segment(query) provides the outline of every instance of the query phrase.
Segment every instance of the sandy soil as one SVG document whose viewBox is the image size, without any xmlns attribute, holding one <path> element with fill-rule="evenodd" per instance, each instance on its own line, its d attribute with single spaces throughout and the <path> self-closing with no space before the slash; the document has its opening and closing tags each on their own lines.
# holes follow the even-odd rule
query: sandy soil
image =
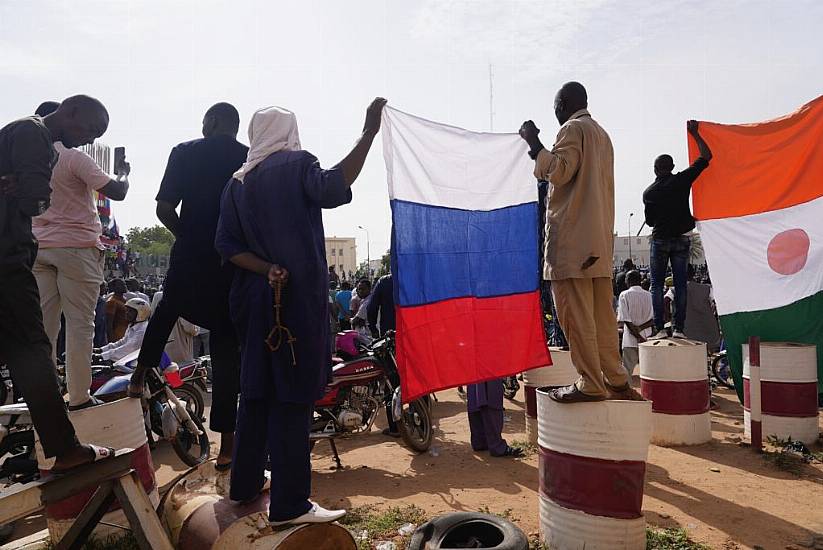
<svg viewBox="0 0 823 550">
<path fill-rule="evenodd" d="M 650 525 L 685 528 L 694 539 L 715 548 L 749 548 L 780 549 L 809 539 L 811 533 L 823 532 L 823 466 L 804 466 L 800 475 L 784 472 L 734 440 L 742 437 L 742 409 L 730 391 L 719 391 L 716 397 L 720 409 L 712 412 L 713 442 L 701 446 L 672 448 L 650 447 L 643 509 Z M 528 533 L 538 531 L 537 455 L 521 460 L 494 458 L 485 453 L 474 453 L 470 447 L 465 405 L 454 390 L 438 394 L 439 402 L 435 405 L 436 425 L 436 454 L 414 455 L 396 440 L 383 437 L 377 428 L 370 434 L 338 443 L 345 470 L 335 472 L 327 444 L 316 446 L 313 495 L 322 503 L 337 506 L 416 504 L 432 515 L 449 511 L 476 511 L 484 506 L 498 514 L 510 508 L 522 529 Z M 514 402 L 506 403 L 508 421 L 505 425 L 505 437 L 510 441 L 526 441 L 522 390 Z"/>
<path fill-rule="evenodd" d="M 758 546 L 764 549 L 800 548 L 812 533 L 823 533 L 823 465 L 804 466 L 799 474 L 782 471 L 737 441 L 742 438 L 742 409 L 731 392 L 720 390 L 715 395 L 720 408 L 712 412 L 713 442 L 701 446 L 672 448 L 650 447 L 643 507 L 649 525 L 685 528 L 693 539 L 719 549 L 752 548 Z M 383 506 L 415 504 L 431 515 L 452 511 L 476 511 L 485 507 L 498 514 L 508 510 L 527 534 L 538 531 L 537 454 L 518 460 L 494 458 L 485 453 L 474 453 L 470 446 L 465 404 L 454 390 L 440 393 L 434 408 L 436 430 L 433 451 L 419 456 L 404 448 L 399 440 L 382 436 L 379 431 L 384 427 L 382 415 L 372 433 L 337 442 L 344 468 L 334 471 L 329 445 L 319 442 L 313 455 L 314 476 L 313 497 L 324 505 L 347 508 L 367 504 Z M 160 488 L 166 488 L 175 477 L 186 470 L 168 445 L 163 442 L 153 454 Z M 506 401 L 507 417 L 504 434 L 509 442 L 526 440 L 522 389 L 514 401 Z M 18 522 L 15 539 L 45 527 L 42 515 Z"/>
</svg>

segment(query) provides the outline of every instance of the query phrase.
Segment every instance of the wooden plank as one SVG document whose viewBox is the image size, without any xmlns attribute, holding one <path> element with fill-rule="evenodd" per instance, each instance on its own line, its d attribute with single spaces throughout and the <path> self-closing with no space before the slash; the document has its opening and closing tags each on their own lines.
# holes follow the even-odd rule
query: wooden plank
<svg viewBox="0 0 823 550">
<path fill-rule="evenodd" d="M 88 464 L 74 470 L 70 473 L 57 476 L 47 476 L 36 481 L 25 484 L 15 484 L 0 492 L 0 524 L 20 519 L 42 509 L 45 505 L 62 500 L 91 486 L 100 484 L 109 479 L 117 478 L 131 471 L 133 449 L 123 449 L 116 452 L 115 457 Z"/>
<path fill-rule="evenodd" d="M 57 544 L 54 550 L 79 550 L 83 545 L 94 529 L 116 498 L 113 488 L 115 481 L 107 481 L 100 486 L 75 520 L 69 530 Z"/>
<path fill-rule="evenodd" d="M 144 550 L 174 550 L 163 527 L 135 472 L 131 474 L 120 478 L 114 485 L 114 491 L 129 522 L 140 547 Z"/>
</svg>

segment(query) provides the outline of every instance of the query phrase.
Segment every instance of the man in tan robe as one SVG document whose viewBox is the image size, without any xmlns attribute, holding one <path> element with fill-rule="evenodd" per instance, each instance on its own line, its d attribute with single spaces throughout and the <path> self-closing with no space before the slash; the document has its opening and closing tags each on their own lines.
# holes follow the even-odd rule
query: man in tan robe
<svg viewBox="0 0 823 550">
<path fill-rule="evenodd" d="M 525 121 L 519 132 L 530 148 L 529 154 L 536 161 L 535 176 L 551 183 L 547 204 L 544 278 L 550 280 L 560 322 L 569 342 L 572 361 L 581 377 L 575 384 L 554 390 L 550 395 L 555 401 L 566 403 L 604 400 L 608 398 L 625 399 L 640 398 L 630 386 L 626 371 L 620 366 L 617 325 L 612 303 L 613 296 L 612 273 L 614 208 L 613 148 L 609 136 L 587 111 L 587 95 L 584 87 L 576 82 L 569 82 L 560 89 L 554 100 L 554 112 L 561 126 L 552 150 L 545 149 L 539 139 L 539 130 L 532 121 Z"/>
</svg>

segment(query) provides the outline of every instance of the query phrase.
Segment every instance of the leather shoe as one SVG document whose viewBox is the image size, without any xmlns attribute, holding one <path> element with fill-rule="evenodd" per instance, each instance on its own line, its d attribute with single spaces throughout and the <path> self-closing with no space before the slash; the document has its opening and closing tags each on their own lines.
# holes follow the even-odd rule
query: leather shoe
<svg viewBox="0 0 823 550">
<path fill-rule="evenodd" d="M 584 393 L 578 389 L 576 385 L 571 385 L 554 389 L 549 392 L 549 397 L 553 400 L 559 403 L 597 402 L 605 400 L 605 397 L 592 395 Z"/>
<path fill-rule="evenodd" d="M 627 382 L 624 386 L 618 387 L 605 383 L 610 392 L 610 396 L 609 399 L 616 400 L 645 401 L 645 398 L 638 392 Z"/>
</svg>

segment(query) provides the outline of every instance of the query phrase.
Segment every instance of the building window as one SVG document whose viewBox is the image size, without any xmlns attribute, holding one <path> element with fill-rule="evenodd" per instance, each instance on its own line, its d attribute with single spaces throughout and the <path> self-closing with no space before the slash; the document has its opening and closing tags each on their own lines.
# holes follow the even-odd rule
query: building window
<svg viewBox="0 0 823 550">
<path fill-rule="evenodd" d="M 339 256 L 341 256 L 342 258 L 343 254 L 343 249 L 339 249 Z"/>
<path fill-rule="evenodd" d="M 335 256 L 336 250 L 337 249 L 331 249 L 331 256 Z"/>
<path fill-rule="evenodd" d="M 639 238 L 636 239 L 636 244 L 639 244 L 637 245 L 641 244 L 641 239 Z"/>
<path fill-rule="evenodd" d="M 624 245 L 628 245 L 629 238 L 628 240 L 628 238 L 624 238 L 623 241 L 624 241 Z"/>
</svg>

